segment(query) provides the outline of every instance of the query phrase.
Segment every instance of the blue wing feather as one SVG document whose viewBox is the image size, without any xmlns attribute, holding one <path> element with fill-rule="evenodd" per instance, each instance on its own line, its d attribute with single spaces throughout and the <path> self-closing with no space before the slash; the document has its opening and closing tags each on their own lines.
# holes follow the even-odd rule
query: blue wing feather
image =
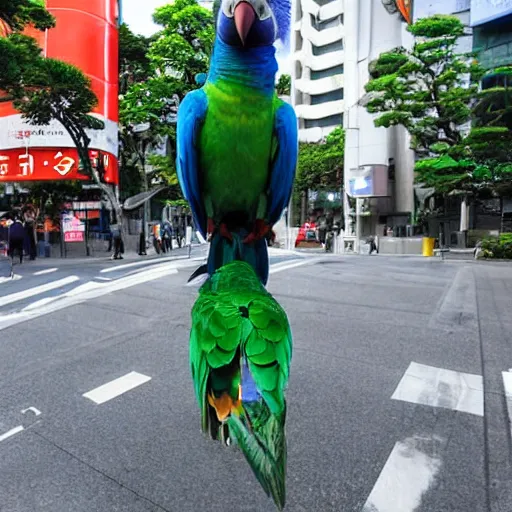
<svg viewBox="0 0 512 512">
<path fill-rule="evenodd" d="M 268 196 L 269 202 L 267 216 L 270 226 L 278 222 L 291 197 L 295 177 L 298 154 L 298 132 L 297 119 L 293 108 L 288 104 L 284 104 L 277 109 L 275 120 L 274 132 L 277 139 L 277 152 L 272 165 Z"/>
<path fill-rule="evenodd" d="M 201 88 L 187 94 L 179 107 L 176 136 L 177 146 L 177 153 L 176 166 L 178 179 L 183 193 L 190 205 L 196 225 L 203 236 L 206 236 L 207 224 L 206 214 L 202 197 L 199 170 L 199 162 L 197 148 L 199 133 L 207 111 L 208 102 L 206 94 Z"/>
</svg>

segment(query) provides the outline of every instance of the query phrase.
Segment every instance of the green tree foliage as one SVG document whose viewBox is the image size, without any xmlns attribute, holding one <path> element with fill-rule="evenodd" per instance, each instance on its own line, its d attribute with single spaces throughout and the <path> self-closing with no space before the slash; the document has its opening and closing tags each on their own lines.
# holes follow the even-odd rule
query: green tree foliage
<svg viewBox="0 0 512 512">
<path fill-rule="evenodd" d="M 388 127 L 402 124 L 412 136 L 412 147 L 420 156 L 430 156 L 437 153 L 431 146 L 440 142 L 453 146 L 462 140 L 463 125 L 471 119 L 471 108 L 475 101 L 481 71 L 478 65 L 470 61 L 469 55 L 457 55 L 456 50 L 457 39 L 464 33 L 464 26 L 457 17 L 438 15 L 422 19 L 407 28 L 417 39 L 411 51 L 401 47 L 382 54 L 370 67 L 371 79 L 365 87 L 370 95 L 366 107 L 369 112 L 379 114 L 375 121 L 376 126 Z"/>
<path fill-rule="evenodd" d="M 278 81 L 276 85 L 276 91 L 278 95 L 283 96 L 281 95 L 289 96 L 291 92 L 291 79 L 290 75 L 286 74 L 284 74 L 280 76 Z"/>
<path fill-rule="evenodd" d="M 325 141 L 317 144 L 311 143 L 301 143 L 299 149 L 299 156 L 296 181 L 295 186 L 298 191 L 317 190 L 331 190 L 340 188 L 343 180 L 343 169 L 345 138 L 344 130 L 340 127 L 329 134 Z"/>
<path fill-rule="evenodd" d="M 149 59 L 147 55 L 151 39 L 140 35 L 134 35 L 126 24 L 122 24 L 119 28 L 119 95 L 125 95 L 129 86 L 135 83 L 145 81 L 150 73 L 151 68 Z"/>
<path fill-rule="evenodd" d="M 153 17 L 155 22 L 164 28 L 148 41 L 132 34 L 126 26 L 123 30 L 120 53 L 125 56 L 127 67 L 133 68 L 137 65 L 143 72 L 139 74 L 132 74 L 130 83 L 120 99 L 120 113 L 123 167 L 133 165 L 139 168 L 140 183 L 146 188 L 146 180 L 168 184 L 171 188 L 170 195 L 175 195 L 178 189 L 175 165 L 175 141 L 176 99 L 180 101 L 189 91 L 198 87 L 195 78 L 197 74 L 207 72 L 214 39 L 213 17 L 210 11 L 198 5 L 197 0 L 178 0 L 173 3 L 157 9 Z M 145 158 L 145 153 L 160 146 L 165 140 L 170 158 L 151 157 L 150 164 L 154 171 L 148 176 L 142 170 L 142 163 Z M 150 123 L 150 129 L 142 137 L 133 131 L 133 127 L 141 123 Z M 147 48 L 144 59 L 141 56 L 143 47 Z M 129 59 L 134 59 L 133 65 Z"/>
<path fill-rule="evenodd" d="M 6 22 L 13 31 L 22 31 L 28 25 L 32 25 L 39 30 L 44 30 L 55 26 L 55 19 L 46 9 L 44 0 L 0 0 L 0 19 Z"/>
<path fill-rule="evenodd" d="M 458 18 L 451 16 L 438 15 L 419 20 L 407 28 L 417 39 L 412 49 L 398 48 L 382 54 L 370 67 L 371 81 L 365 86 L 368 93 L 366 108 L 371 113 L 379 114 L 374 122 L 376 126 L 386 127 L 403 125 L 411 135 L 412 146 L 420 160 L 416 165 L 417 181 L 442 193 L 472 189 L 474 165 L 470 155 L 464 153 L 461 148 L 478 94 L 478 82 L 484 72 L 470 55 L 457 55 L 457 41 L 464 33 L 464 26 Z"/>
</svg>

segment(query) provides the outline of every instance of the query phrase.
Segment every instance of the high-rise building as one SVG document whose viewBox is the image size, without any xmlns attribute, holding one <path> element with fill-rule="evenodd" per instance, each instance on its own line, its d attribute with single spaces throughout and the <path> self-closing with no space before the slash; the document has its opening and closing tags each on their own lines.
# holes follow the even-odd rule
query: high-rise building
<svg viewBox="0 0 512 512">
<path fill-rule="evenodd" d="M 299 122 L 299 137 L 302 142 L 318 142 L 328 135 L 333 129 L 343 124 L 344 96 L 344 17 L 342 0 L 295 0 L 292 15 L 292 92 L 291 97 Z"/>
</svg>

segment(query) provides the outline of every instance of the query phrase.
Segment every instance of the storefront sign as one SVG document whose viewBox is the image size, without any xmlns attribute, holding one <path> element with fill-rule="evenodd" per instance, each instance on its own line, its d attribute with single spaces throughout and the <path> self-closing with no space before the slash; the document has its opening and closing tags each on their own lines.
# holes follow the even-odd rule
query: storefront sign
<svg viewBox="0 0 512 512">
<path fill-rule="evenodd" d="M 64 242 L 84 242 L 85 230 L 85 225 L 80 219 L 75 216 L 71 214 L 67 213 L 62 215 L 62 231 L 64 234 Z"/>
<path fill-rule="evenodd" d="M 79 159 L 77 150 L 73 148 L 53 149 L 41 148 L 0 150 L 0 182 L 9 181 L 37 181 L 60 180 L 79 180 L 90 181 L 89 177 L 79 172 Z M 117 159 L 105 154 L 103 160 L 105 171 L 104 179 L 106 183 L 118 183 L 118 170 Z M 90 151 L 90 156 L 93 160 L 95 152 Z"/>
</svg>

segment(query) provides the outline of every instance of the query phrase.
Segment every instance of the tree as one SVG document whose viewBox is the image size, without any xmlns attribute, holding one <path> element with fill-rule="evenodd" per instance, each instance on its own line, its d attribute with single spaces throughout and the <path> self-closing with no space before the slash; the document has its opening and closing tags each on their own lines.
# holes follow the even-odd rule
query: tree
<svg viewBox="0 0 512 512">
<path fill-rule="evenodd" d="M 284 74 L 280 76 L 278 81 L 276 85 L 276 91 L 279 96 L 289 96 L 291 92 L 291 79 L 290 75 L 286 74 Z"/>
<path fill-rule="evenodd" d="M 139 169 L 140 182 L 144 189 L 148 188 L 147 180 L 165 183 L 171 187 L 170 196 L 178 190 L 175 165 L 175 125 L 177 104 L 189 91 L 198 87 L 196 76 L 207 72 L 209 60 L 214 38 L 213 19 L 211 12 L 199 6 L 196 0 L 178 0 L 172 4 L 155 10 L 154 20 L 164 28 L 149 40 L 133 35 L 126 26 L 121 41 L 121 55 L 125 56 L 126 68 L 131 69 L 142 68 L 145 72 L 138 74 L 132 73 L 129 85 L 120 99 L 120 111 L 122 154 L 124 165 L 136 165 Z M 148 176 L 145 169 L 146 151 L 160 147 L 163 143 L 166 145 L 168 157 L 151 156 L 148 162 L 153 170 Z M 140 123 L 149 123 L 150 127 L 143 136 L 134 132 L 133 128 Z M 147 45 L 147 51 L 143 59 L 142 51 Z"/>
<path fill-rule="evenodd" d="M 99 169 L 93 168 L 89 155 L 90 138 L 85 130 L 104 129 L 104 123 L 90 114 L 98 102 L 92 89 L 90 81 L 77 67 L 58 60 L 43 57 L 34 39 L 14 32 L 6 38 L 0 40 L 0 55 L 15 58 L 0 77 L 0 89 L 6 92 L 8 97 L 13 100 L 14 107 L 32 124 L 47 125 L 54 119 L 60 122 L 67 131 L 76 147 L 84 174 L 94 180 L 107 196 L 119 219 L 123 216 L 121 208 L 112 189 L 101 180 Z"/>
<path fill-rule="evenodd" d="M 39 30 L 44 30 L 55 26 L 55 19 L 46 9 L 44 0 L 0 0 L 0 20 L 3 20 L 8 26 L 10 31 L 18 32 L 23 30 L 28 25 L 32 25 Z"/>
<path fill-rule="evenodd" d="M 473 192 L 476 168 L 474 162 L 461 149 L 472 115 L 472 110 L 477 100 L 479 82 L 483 71 L 471 54 L 457 54 L 457 41 L 464 33 L 464 26 L 460 20 L 453 16 L 437 15 L 421 19 L 407 28 L 417 38 L 411 51 L 401 47 L 380 55 L 376 62 L 370 65 L 370 80 L 366 87 L 368 94 L 364 102 L 369 113 L 379 114 L 375 120 L 375 126 L 387 127 L 403 125 L 411 135 L 411 146 L 418 158 L 415 168 L 417 182 L 442 194 L 459 194 L 463 195 L 462 210 L 466 211 L 468 193 Z M 464 221 L 465 215 L 461 215 L 461 230 L 465 229 Z"/>
<path fill-rule="evenodd" d="M 456 54 L 458 38 L 464 34 L 464 26 L 458 18 L 452 16 L 436 15 L 429 18 L 421 19 L 407 28 L 417 39 L 411 51 L 401 47 L 382 54 L 370 66 L 371 79 L 366 86 L 367 96 L 364 102 L 369 113 L 379 114 L 375 120 L 375 126 L 386 127 L 403 125 L 411 135 L 413 147 L 418 157 L 435 159 L 444 154 L 452 147 L 458 146 L 466 133 L 478 92 L 478 82 L 482 74 L 481 67 L 468 55 Z M 448 180 L 451 186 L 456 187 L 466 180 L 466 174 L 455 172 L 459 179 Z M 436 187 L 435 168 L 431 167 L 433 182 L 427 185 Z M 420 169 L 428 164 L 422 163 Z"/>
<path fill-rule="evenodd" d="M 338 189 L 341 187 L 343 179 L 343 167 L 345 136 L 344 131 L 340 126 L 327 136 L 326 140 L 320 143 L 300 143 L 297 173 L 295 184 L 296 188 L 301 191 L 308 190 L 317 190 L 322 189 L 327 190 Z"/>
<path fill-rule="evenodd" d="M 339 190 L 343 182 L 343 168 L 344 158 L 345 136 L 344 131 L 340 126 L 327 136 L 326 140 L 320 143 L 301 143 L 299 147 L 299 154 L 297 170 L 297 174 L 295 182 L 295 190 L 300 193 L 302 197 L 301 206 L 302 213 L 300 218 L 304 219 L 307 207 L 307 195 L 309 190 Z"/>
</svg>

